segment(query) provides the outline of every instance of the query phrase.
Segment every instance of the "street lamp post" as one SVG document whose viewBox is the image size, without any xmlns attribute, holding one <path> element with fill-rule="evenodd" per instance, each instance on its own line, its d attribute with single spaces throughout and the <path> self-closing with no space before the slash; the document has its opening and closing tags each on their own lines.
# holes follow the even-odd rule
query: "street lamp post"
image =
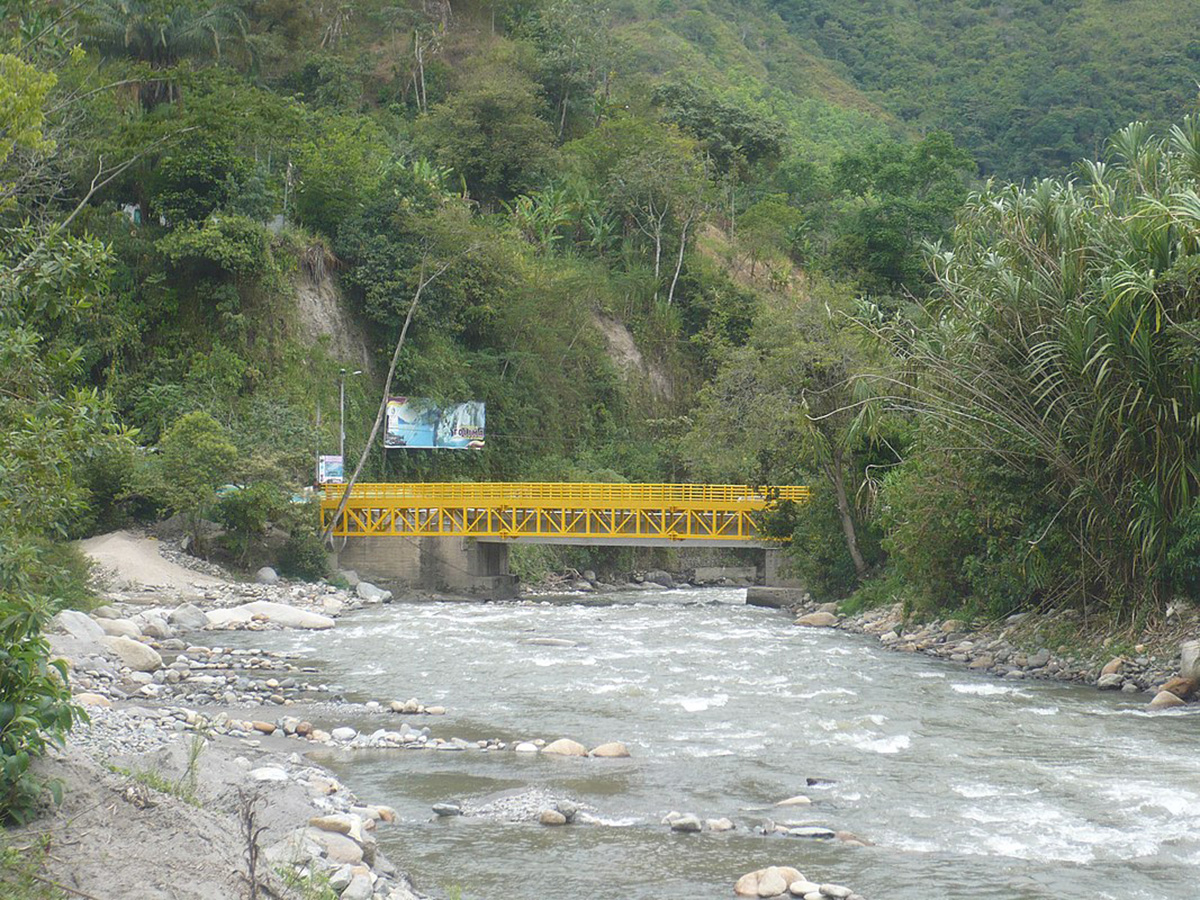
<svg viewBox="0 0 1200 900">
<path fill-rule="evenodd" d="M 344 447 L 345 442 L 344 413 L 345 385 L 345 379 L 348 371 L 342 367 L 339 372 L 339 455 L 342 457 L 343 470 L 345 466 Z M 355 376 L 363 374 L 361 370 L 356 370 L 350 375 Z"/>
</svg>

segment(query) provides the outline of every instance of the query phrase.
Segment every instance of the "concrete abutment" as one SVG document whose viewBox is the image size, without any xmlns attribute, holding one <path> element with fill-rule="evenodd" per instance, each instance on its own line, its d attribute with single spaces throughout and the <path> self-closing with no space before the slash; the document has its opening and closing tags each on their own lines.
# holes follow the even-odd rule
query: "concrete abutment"
<svg viewBox="0 0 1200 900">
<path fill-rule="evenodd" d="M 338 568 L 355 570 L 365 579 L 398 593 L 407 590 L 422 590 L 494 600 L 509 599 L 517 595 L 517 578 L 508 572 L 508 544 L 457 537 L 408 538 L 385 536 L 348 538 L 342 546 L 339 540 Z"/>
</svg>

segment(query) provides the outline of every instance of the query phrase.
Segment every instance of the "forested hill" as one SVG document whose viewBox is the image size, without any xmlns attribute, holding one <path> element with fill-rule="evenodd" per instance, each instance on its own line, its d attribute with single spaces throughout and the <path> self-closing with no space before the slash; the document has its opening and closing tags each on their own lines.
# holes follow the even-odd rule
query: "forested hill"
<svg viewBox="0 0 1200 900">
<path fill-rule="evenodd" d="M 834 69 L 909 126 L 919 130 L 946 128 L 974 155 L 984 173 L 1009 178 L 1034 177 L 1061 173 L 1079 158 L 1096 156 L 1115 129 L 1138 118 L 1162 127 L 1195 107 L 1196 84 L 1200 77 L 1200 6 L 1190 0 L 791 0 L 770 0 L 769 4 L 806 47 L 816 48 Z"/>
</svg>

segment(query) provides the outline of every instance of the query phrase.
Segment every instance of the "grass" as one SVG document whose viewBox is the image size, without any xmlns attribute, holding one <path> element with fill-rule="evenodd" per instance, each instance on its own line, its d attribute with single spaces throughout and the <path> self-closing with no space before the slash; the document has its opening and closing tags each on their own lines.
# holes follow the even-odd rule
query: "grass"
<svg viewBox="0 0 1200 900">
<path fill-rule="evenodd" d="M 134 770 L 109 764 L 106 766 L 110 771 L 138 782 L 158 792 L 172 796 L 199 809 L 203 806 L 197 794 L 198 782 L 198 764 L 204 749 L 207 745 L 207 737 L 201 733 L 195 733 L 188 748 L 188 758 L 184 773 L 177 779 L 172 779 L 157 770 Z"/>
<path fill-rule="evenodd" d="M 330 885 L 330 877 L 327 873 L 316 870 L 307 870 L 300 871 L 287 866 L 282 866 L 276 870 L 281 879 L 288 888 L 296 893 L 298 900 L 337 900 L 338 894 Z"/>
<path fill-rule="evenodd" d="M 5 842 L 0 847 L 0 894 L 7 900 L 63 900 L 65 893 L 57 888 L 54 883 L 40 874 L 49 851 L 50 835 L 37 836 L 31 845 L 24 847 L 13 846 Z"/>
</svg>

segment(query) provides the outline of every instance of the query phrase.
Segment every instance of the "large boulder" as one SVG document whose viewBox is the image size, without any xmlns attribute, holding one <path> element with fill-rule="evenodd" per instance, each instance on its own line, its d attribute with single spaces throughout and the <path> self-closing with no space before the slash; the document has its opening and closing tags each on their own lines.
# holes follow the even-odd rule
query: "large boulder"
<svg viewBox="0 0 1200 900">
<path fill-rule="evenodd" d="M 1162 690 L 1157 693 L 1154 698 L 1150 701 L 1149 708 L 1156 709 L 1170 708 L 1184 705 L 1185 701 L 1172 692 L 1166 690 Z"/>
<path fill-rule="evenodd" d="M 162 667 L 162 659 L 158 652 L 147 645 L 123 636 L 106 636 L 101 639 L 103 644 L 119 658 L 122 664 L 135 671 L 146 672 L 153 672 Z"/>
<path fill-rule="evenodd" d="M 369 603 L 387 603 L 392 599 L 392 595 L 391 591 L 382 589 L 369 582 L 359 580 L 355 588 L 355 592 L 360 598 Z"/>
<path fill-rule="evenodd" d="M 65 633 L 78 640 L 91 643 L 97 641 L 105 635 L 105 631 L 99 623 L 83 613 L 73 610 L 65 610 L 56 614 L 51 623 Z"/>
<path fill-rule="evenodd" d="M 191 603 L 185 603 L 172 610 L 168 618 L 171 624 L 183 629 L 195 630 L 205 628 L 209 623 L 208 618 L 203 610 Z"/>
<path fill-rule="evenodd" d="M 116 619 L 100 619 L 98 623 L 106 635 L 115 636 L 122 636 L 136 639 L 142 635 L 141 629 L 132 621 L 128 619 L 118 618 Z"/>
<path fill-rule="evenodd" d="M 566 738 L 557 740 L 543 748 L 542 754 L 581 757 L 587 757 L 587 750 L 583 745 L 575 741 Z"/>
<path fill-rule="evenodd" d="M 663 570 L 652 570 L 646 574 L 645 581 L 669 589 L 675 587 L 675 582 L 671 574 Z"/>
<path fill-rule="evenodd" d="M 1188 700 L 1195 694 L 1200 686 L 1195 678 L 1174 677 L 1170 679 L 1161 686 L 1160 690 L 1169 692 L 1174 694 L 1183 700 Z"/>
<path fill-rule="evenodd" d="M 1192 640 L 1182 643 L 1181 648 L 1181 656 L 1180 677 L 1200 680 L 1200 640 Z"/>
<path fill-rule="evenodd" d="M 598 746 L 591 751 L 590 755 L 599 758 L 628 758 L 630 754 L 626 746 L 620 742 L 608 742 Z"/>
<path fill-rule="evenodd" d="M 285 604 L 268 601 L 256 601 L 232 608 L 213 610 L 206 613 L 207 622 L 213 626 L 247 623 L 258 615 L 267 621 L 284 627 L 315 630 L 321 630 L 335 627 L 335 621 L 327 616 L 293 607 Z"/>
<path fill-rule="evenodd" d="M 255 577 L 256 582 L 260 584 L 271 585 L 278 583 L 279 579 L 278 573 L 272 567 L 264 566 L 257 570 Z"/>
</svg>

